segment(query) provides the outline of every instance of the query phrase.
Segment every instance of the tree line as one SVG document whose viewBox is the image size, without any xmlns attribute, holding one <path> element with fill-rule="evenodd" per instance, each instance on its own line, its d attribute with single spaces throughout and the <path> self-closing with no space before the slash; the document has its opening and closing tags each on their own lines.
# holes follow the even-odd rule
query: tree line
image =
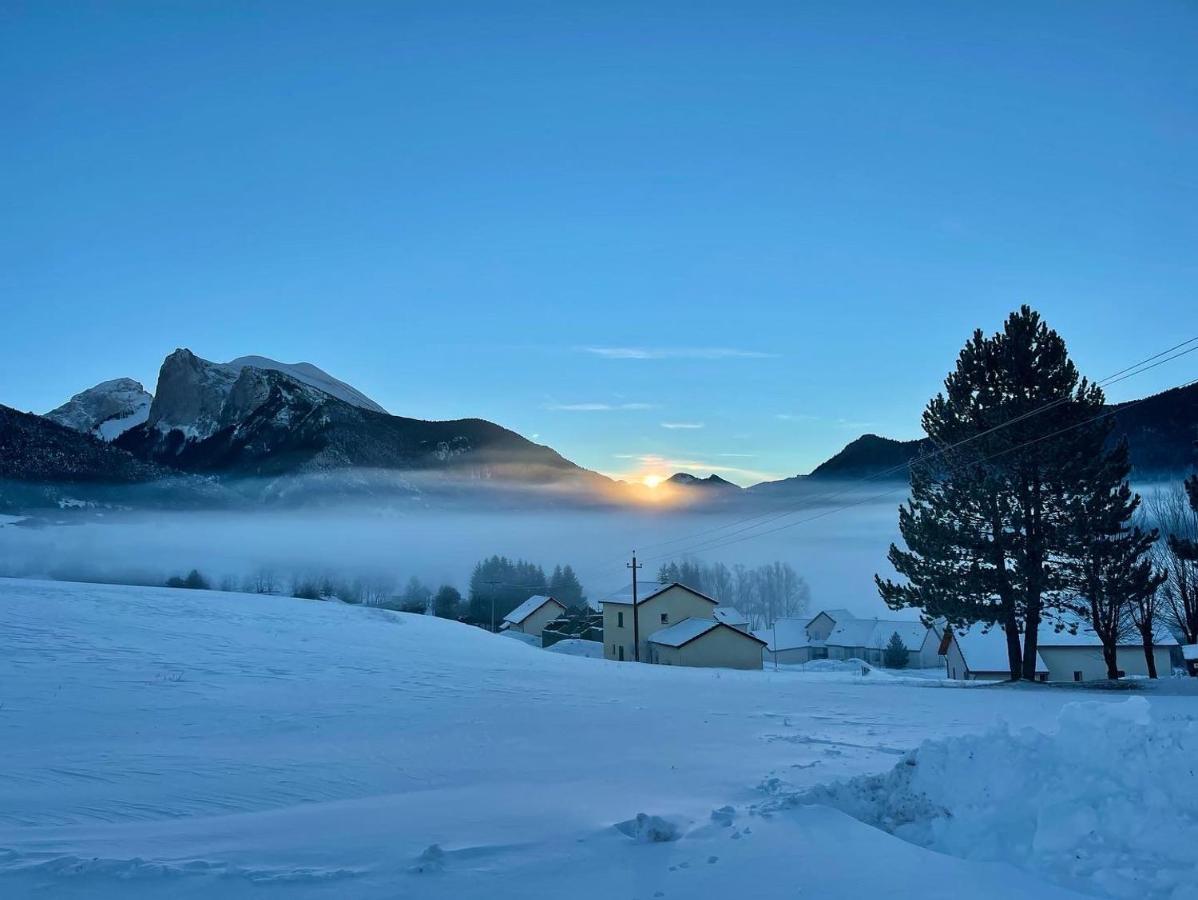
<svg viewBox="0 0 1198 900">
<path fill-rule="evenodd" d="M 1183 499 L 1166 493 L 1156 500 L 1155 523 L 1128 482 L 1131 469 L 1126 441 L 1112 439 L 1114 424 L 1101 387 L 1080 375 L 1061 336 L 1025 305 L 992 336 L 977 330 L 963 348 L 940 393 L 928 402 L 921 420 L 932 450 L 910 464 L 910 499 L 899 509 L 899 529 L 906 547 L 890 546 L 889 560 L 902 579 L 875 578 L 881 597 L 893 609 L 916 608 L 928 619 L 945 619 L 951 627 L 999 626 L 1005 634 L 1011 679 L 1034 679 L 1041 628 L 1072 631 L 1085 624 L 1098 634 L 1110 678 L 1119 677 L 1115 648 L 1135 635 L 1143 647 L 1150 676 L 1157 676 L 1152 649 L 1157 629 L 1171 624 L 1191 640 L 1198 638 L 1198 533 L 1198 478 L 1189 478 Z"/>
<path fill-rule="evenodd" d="M 458 620 L 485 627 L 501 624 L 505 616 L 531 596 L 539 594 L 553 596 L 568 608 L 582 611 L 589 610 L 583 588 L 572 566 L 558 563 L 548 575 L 540 565 L 495 554 L 479 562 L 472 568 L 467 598 L 451 583 L 434 588 L 414 575 L 400 586 L 397 579 L 386 576 L 342 576 L 331 573 L 295 572 L 288 575 L 270 567 L 261 567 L 241 578 L 226 575 L 217 585 L 219 590 L 266 594 L 286 593 L 301 599 L 334 600 L 421 614 L 430 613 L 439 617 Z M 169 587 L 206 590 L 214 588 L 210 579 L 197 570 L 193 569 L 185 575 L 172 576 L 164 583 Z"/>
<path fill-rule="evenodd" d="M 811 593 L 806 581 L 787 563 L 778 561 L 751 568 L 739 563 L 730 567 L 722 563 L 706 563 L 691 559 L 663 563 L 657 574 L 658 582 L 678 582 L 706 594 L 726 606 L 733 606 L 748 618 L 752 628 L 764 628 L 779 618 L 799 616 L 809 608 Z"/>
</svg>

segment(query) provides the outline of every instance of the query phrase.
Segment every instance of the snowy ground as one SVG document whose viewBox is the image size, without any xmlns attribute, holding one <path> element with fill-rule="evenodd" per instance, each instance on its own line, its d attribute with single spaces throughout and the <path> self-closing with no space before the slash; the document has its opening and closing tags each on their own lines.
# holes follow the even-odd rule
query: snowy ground
<svg viewBox="0 0 1198 900">
<path fill-rule="evenodd" d="M 1122 893 L 1092 869 L 1072 873 L 1011 852 L 1019 866 L 973 858 L 925 832 L 894 837 L 881 805 L 859 810 L 869 789 L 885 793 L 908 752 L 930 737 L 947 741 L 929 751 L 937 772 L 947 772 L 954 740 L 975 750 L 999 718 L 1045 733 L 1055 730 L 1061 708 L 1080 699 L 1109 705 L 1126 701 L 1120 694 L 1047 688 L 959 687 L 923 677 L 785 671 L 735 672 L 619 664 L 544 650 L 437 619 L 290 598 L 0 579 L 0 897 L 242 897 L 590 898 L 821 897 L 1063 897 Z M 1194 695 L 1150 693 L 1151 715 L 1193 729 Z M 1119 790 L 1149 793 L 1158 810 L 1172 788 L 1148 774 Z M 1139 896 L 1168 897 L 1173 884 L 1145 885 Z M 1118 727 L 1126 731 L 1149 713 L 1138 707 Z M 1055 758 L 1049 777 L 1063 777 L 1062 761 Z"/>
</svg>

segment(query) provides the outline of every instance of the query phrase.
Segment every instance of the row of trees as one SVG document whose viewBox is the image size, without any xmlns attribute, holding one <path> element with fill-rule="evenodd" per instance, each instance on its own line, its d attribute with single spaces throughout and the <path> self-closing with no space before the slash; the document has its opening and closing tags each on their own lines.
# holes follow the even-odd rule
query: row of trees
<svg viewBox="0 0 1198 900">
<path fill-rule="evenodd" d="M 777 561 L 752 568 L 739 564 L 730 567 L 722 563 L 704 563 L 690 558 L 661 565 L 657 581 L 682 583 L 717 599 L 721 604 L 733 606 L 748 617 L 753 628 L 762 628 L 779 618 L 801 615 L 810 605 L 810 589 L 806 582 L 789 564 Z"/>
<path fill-rule="evenodd" d="M 917 608 L 928 618 L 945 618 L 953 626 L 1001 625 L 1006 635 L 1011 679 L 1033 679 L 1041 626 L 1074 630 L 1081 620 L 1101 638 L 1110 678 L 1118 677 L 1114 648 L 1133 630 L 1141 636 L 1150 673 L 1154 673 L 1152 643 L 1163 609 L 1174 610 L 1170 597 L 1192 596 L 1195 583 L 1186 538 L 1162 537 L 1144 521 L 1140 496 L 1130 491 L 1128 445 L 1111 440 L 1114 423 L 1100 387 L 1079 376 L 1061 337 L 1027 306 L 1007 319 L 1001 332 L 987 337 L 978 329 L 962 351 L 941 392 L 928 403 L 921 420 L 932 450 L 911 463 L 911 497 L 900 510 L 899 525 L 906 549 L 893 544 L 888 557 L 903 581 L 875 578 L 882 597 L 892 609 Z M 1173 568 L 1161 565 L 1161 552 L 1171 554 Z"/>
<path fill-rule="evenodd" d="M 497 626 L 507 614 L 533 595 L 550 595 L 570 608 L 587 609 L 588 605 L 580 582 L 571 566 L 558 564 L 548 577 L 541 566 L 524 560 L 511 560 L 504 556 L 496 555 L 478 562 L 471 573 L 466 618 L 473 623 L 490 626 L 493 621 Z"/>
</svg>

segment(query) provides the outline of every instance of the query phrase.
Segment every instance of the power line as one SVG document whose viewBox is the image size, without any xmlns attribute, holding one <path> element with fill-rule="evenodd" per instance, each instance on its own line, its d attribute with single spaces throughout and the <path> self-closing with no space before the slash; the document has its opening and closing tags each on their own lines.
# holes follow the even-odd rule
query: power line
<svg viewBox="0 0 1198 900">
<path fill-rule="evenodd" d="M 1118 383 L 1198 350 L 1198 345 L 1173 353 L 1198 341 L 1198 335 L 1184 341 L 1113 373 L 1095 384 L 1100 387 Z M 770 510 L 670 539 L 642 545 L 641 549 L 655 549 L 750 523 L 750 529 L 792 515 L 805 509 L 806 505 L 781 511 Z M 1056 407 L 1071 398 L 1061 397 L 1019 415 L 1011 419 L 920 457 L 921 460 L 931 459 Z M 859 484 L 880 479 L 907 469 L 911 461 L 907 461 L 855 479 L 847 486 L 806 498 L 805 504 L 832 499 L 854 491 Z M 742 528 L 728 534 L 739 534 L 746 530 Z"/>
<path fill-rule="evenodd" d="M 821 518 L 883 497 L 901 490 L 907 489 L 908 485 L 901 484 L 877 494 L 865 497 L 858 501 L 822 511 L 818 514 L 767 530 L 728 540 L 717 539 L 714 543 L 708 542 L 689 548 L 681 552 L 706 552 L 746 540 L 761 537 Z M 994 453 L 977 461 L 983 463 L 1015 451 L 1041 442 L 1115 414 L 1116 410 L 1111 409 L 1103 412 L 1091 418 Z M 1126 410 L 1134 407 L 1152 398 L 1146 397 L 1120 406 L 1118 410 Z M 668 553 L 646 559 L 650 562 L 667 558 L 675 553 Z M 1176 386 L 1183 388 L 1198 384 L 1198 379 Z"/>
</svg>

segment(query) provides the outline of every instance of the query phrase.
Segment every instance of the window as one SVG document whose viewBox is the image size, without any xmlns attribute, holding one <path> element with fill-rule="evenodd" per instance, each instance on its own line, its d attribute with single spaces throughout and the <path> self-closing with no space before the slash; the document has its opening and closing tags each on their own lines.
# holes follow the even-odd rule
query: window
<svg viewBox="0 0 1198 900">
<path fill-rule="evenodd" d="M 624 615 L 622 611 L 617 611 L 617 627 L 622 628 L 624 627 Z"/>
<path fill-rule="evenodd" d="M 1079 682 L 1083 681 L 1083 671 L 1074 671 L 1073 675 L 1073 679 L 1075 682 Z"/>
<path fill-rule="evenodd" d="M 625 657 L 624 649 L 623 645 L 618 645 L 618 657 L 619 661 L 624 661 Z"/>
<path fill-rule="evenodd" d="M 669 618 L 668 613 L 660 613 L 660 621 L 662 625 L 667 625 L 669 622 Z"/>
</svg>

